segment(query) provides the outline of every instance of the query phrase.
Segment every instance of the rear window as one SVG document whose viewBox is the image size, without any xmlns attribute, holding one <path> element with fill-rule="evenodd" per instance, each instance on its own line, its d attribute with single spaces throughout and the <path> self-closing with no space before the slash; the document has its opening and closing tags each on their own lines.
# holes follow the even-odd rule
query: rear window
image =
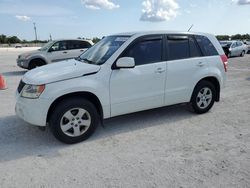
<svg viewBox="0 0 250 188">
<path fill-rule="evenodd" d="M 208 38 L 204 36 L 195 36 L 195 38 L 198 44 L 201 49 L 202 52 L 204 56 L 211 56 L 218 55 L 218 53 L 216 49 Z"/>
<path fill-rule="evenodd" d="M 171 60 L 185 59 L 197 57 L 201 57 L 202 55 L 201 51 L 197 44 L 197 43 L 192 36 L 168 36 L 168 59 Z"/>
<path fill-rule="evenodd" d="M 195 38 L 190 37 L 189 39 L 190 53 L 190 57 L 201 57 L 202 56 L 201 51 L 198 46 L 194 39 Z"/>
<path fill-rule="evenodd" d="M 75 49 L 79 49 L 90 48 L 91 46 L 91 44 L 85 41 L 81 41 L 73 40 L 72 41 L 68 41 L 68 49 L 72 49 L 71 50 Z"/>
<path fill-rule="evenodd" d="M 171 60 L 184 59 L 189 58 L 189 43 L 188 38 L 186 39 L 182 39 L 174 40 L 168 39 L 169 55 L 169 60 Z"/>
</svg>

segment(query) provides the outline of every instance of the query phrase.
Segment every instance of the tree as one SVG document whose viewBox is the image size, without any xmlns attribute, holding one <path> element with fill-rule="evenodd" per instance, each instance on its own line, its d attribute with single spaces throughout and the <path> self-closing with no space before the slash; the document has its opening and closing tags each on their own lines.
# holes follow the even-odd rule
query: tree
<svg viewBox="0 0 250 188">
<path fill-rule="evenodd" d="M 92 39 L 93 43 L 96 43 L 100 41 L 101 39 L 97 37 L 95 37 Z"/>
<path fill-rule="evenodd" d="M 241 40 L 242 39 L 242 35 L 238 34 L 234 35 L 232 35 L 231 38 L 233 40 Z"/>
<path fill-rule="evenodd" d="M 218 40 L 229 40 L 230 36 L 228 35 L 220 35 L 216 36 Z"/>
<path fill-rule="evenodd" d="M 15 43 L 19 43 L 22 41 L 16 36 L 9 36 L 11 37 L 7 37 L 7 42 L 9 43 L 13 43 L 11 44 Z"/>
<path fill-rule="evenodd" d="M 0 43 L 7 43 L 7 39 L 6 35 L 2 35 L 4 34 L 0 35 Z"/>
</svg>

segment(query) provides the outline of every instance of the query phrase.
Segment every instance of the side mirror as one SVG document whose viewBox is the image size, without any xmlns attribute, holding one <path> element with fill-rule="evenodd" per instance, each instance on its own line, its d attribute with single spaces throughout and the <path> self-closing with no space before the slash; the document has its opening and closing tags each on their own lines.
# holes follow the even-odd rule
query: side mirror
<svg viewBox="0 0 250 188">
<path fill-rule="evenodd" d="M 119 58 L 116 63 L 116 67 L 119 68 L 134 68 L 135 66 L 135 62 L 134 58 L 130 57 L 121 57 L 123 58 Z"/>
</svg>

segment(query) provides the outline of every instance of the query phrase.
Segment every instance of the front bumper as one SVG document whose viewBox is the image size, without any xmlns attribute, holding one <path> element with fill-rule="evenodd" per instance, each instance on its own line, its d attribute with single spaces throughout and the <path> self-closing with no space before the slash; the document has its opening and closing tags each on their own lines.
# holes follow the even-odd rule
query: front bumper
<svg viewBox="0 0 250 188">
<path fill-rule="evenodd" d="M 47 115 L 50 103 L 48 99 L 44 99 L 40 98 L 36 99 L 31 99 L 20 97 L 20 96 L 17 91 L 16 98 L 16 104 L 15 109 L 16 115 L 20 118 L 24 120 L 24 121 L 37 126 L 46 126 L 46 123 Z"/>
<path fill-rule="evenodd" d="M 29 63 L 29 61 L 25 59 L 17 59 L 16 61 L 18 66 L 22 68 L 28 69 Z"/>
</svg>

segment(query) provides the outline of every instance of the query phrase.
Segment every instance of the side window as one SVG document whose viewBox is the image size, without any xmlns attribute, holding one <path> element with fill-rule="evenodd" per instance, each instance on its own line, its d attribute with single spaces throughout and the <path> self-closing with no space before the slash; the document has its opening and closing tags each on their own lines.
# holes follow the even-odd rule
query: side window
<svg viewBox="0 0 250 188">
<path fill-rule="evenodd" d="M 88 42 L 84 41 L 77 41 L 79 42 L 79 46 L 81 49 L 86 48 L 90 48 L 91 46 L 92 45 Z"/>
<path fill-rule="evenodd" d="M 235 48 L 237 46 L 235 41 L 232 45 L 232 48 Z"/>
<path fill-rule="evenodd" d="M 133 57 L 135 60 L 135 64 L 138 65 L 148 64 L 162 61 L 162 40 L 163 39 L 159 38 L 158 39 L 144 40 L 136 42 L 135 44 L 128 48 L 122 56 L 125 57 Z"/>
<path fill-rule="evenodd" d="M 198 46 L 197 45 L 197 44 L 193 38 L 191 37 L 189 39 L 190 55 L 191 59 L 193 57 L 201 57 L 202 55 L 200 50 Z"/>
<path fill-rule="evenodd" d="M 195 38 L 198 44 L 201 49 L 202 53 L 206 56 L 211 56 L 218 55 L 218 52 L 217 51 L 211 42 L 207 37 L 203 36 L 197 36 L 199 35 L 195 36 Z"/>
<path fill-rule="evenodd" d="M 184 59 L 189 58 L 189 43 L 188 38 L 184 39 L 168 39 L 168 44 L 169 52 L 168 59 L 171 60 Z"/>
<path fill-rule="evenodd" d="M 242 42 L 237 42 L 237 46 L 242 46 L 243 45 Z"/>
<path fill-rule="evenodd" d="M 65 41 L 59 41 L 55 43 L 51 46 L 50 51 L 61 51 L 69 49 L 67 47 L 67 42 Z"/>
<path fill-rule="evenodd" d="M 82 49 L 91 47 L 91 44 L 85 41 L 81 41 L 73 40 L 72 41 L 68 41 L 68 49 L 71 50 L 78 49 Z"/>
<path fill-rule="evenodd" d="M 73 40 L 71 41 L 67 41 L 68 45 L 68 49 L 71 50 L 77 49 L 77 43 L 75 42 L 78 42 Z"/>
</svg>

